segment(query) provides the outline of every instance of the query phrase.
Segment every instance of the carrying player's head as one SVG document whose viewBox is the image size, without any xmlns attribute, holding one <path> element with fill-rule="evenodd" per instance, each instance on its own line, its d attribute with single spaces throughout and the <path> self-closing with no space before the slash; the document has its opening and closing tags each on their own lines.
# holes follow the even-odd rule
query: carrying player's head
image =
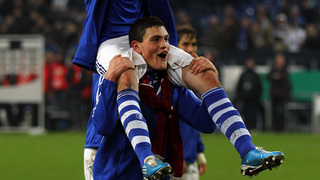
<svg viewBox="0 0 320 180">
<path fill-rule="evenodd" d="M 198 35 L 197 33 L 192 27 L 188 26 L 179 26 L 181 27 L 177 27 L 178 46 L 178 47 L 185 51 L 189 53 L 195 53 L 197 52 L 198 44 Z"/>
<path fill-rule="evenodd" d="M 130 45 L 135 52 L 141 55 L 147 64 L 148 70 L 164 70 L 167 68 L 168 54 L 170 48 L 169 39 L 169 35 L 166 29 L 164 24 L 161 20 L 156 17 L 144 17 L 134 22 L 129 31 L 129 37 Z"/>
<path fill-rule="evenodd" d="M 165 27 L 165 24 L 158 18 L 154 16 L 151 16 L 147 17 L 143 17 L 135 21 L 131 26 L 129 32 L 129 40 L 130 46 L 131 46 L 132 41 L 137 40 L 135 41 L 142 42 L 143 40 L 143 38 L 146 32 L 147 27 L 148 28 L 154 27 L 161 27 L 161 26 Z"/>
</svg>

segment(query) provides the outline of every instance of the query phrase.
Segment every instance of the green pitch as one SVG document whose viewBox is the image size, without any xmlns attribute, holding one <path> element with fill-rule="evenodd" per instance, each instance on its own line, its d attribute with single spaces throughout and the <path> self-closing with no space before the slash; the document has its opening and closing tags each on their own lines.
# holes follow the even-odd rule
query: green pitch
<svg viewBox="0 0 320 180">
<path fill-rule="evenodd" d="M 266 170 L 251 179 L 263 180 L 268 180 L 272 179 L 277 180 L 309 180 L 318 179 L 319 175 L 318 171 L 320 166 L 320 136 L 308 134 L 278 133 L 252 133 L 252 140 L 255 145 L 264 147 L 264 149 L 269 151 L 278 150 L 282 151 L 285 155 L 284 163 L 277 169 L 272 169 L 272 171 Z M 205 153 L 207 157 L 208 164 L 207 165 L 207 171 L 201 178 L 201 180 L 212 180 L 216 179 L 220 180 L 224 179 L 229 180 L 239 180 L 250 179 L 248 176 L 241 176 L 240 169 L 241 160 L 238 154 L 226 137 L 220 134 L 221 135 L 202 135 L 206 148 Z"/>
<path fill-rule="evenodd" d="M 50 133 L 43 135 L 33 136 L 22 134 L 0 134 L 0 179 L 9 180 L 20 180 L 24 179 L 29 180 L 59 180 L 63 179 L 68 180 L 79 180 L 84 179 L 83 172 L 83 151 L 85 132 L 81 133 Z M 267 170 L 252 179 L 261 180 L 279 179 L 284 180 L 298 180 L 305 179 L 307 180 L 318 179 L 319 175 L 317 172 L 320 166 L 320 136 L 305 134 L 294 134 L 286 133 L 282 134 L 268 133 L 261 133 L 257 134 L 253 133 L 252 137 L 254 144 L 264 147 L 267 150 L 281 150 L 285 155 L 285 159 L 284 164 L 277 169 L 271 171 Z M 205 152 L 208 162 L 207 171 L 201 178 L 201 180 L 241 180 L 250 179 L 246 176 L 242 176 L 240 172 L 240 157 L 236 151 L 224 135 L 214 133 L 210 135 L 202 135 L 206 148 Z"/>
</svg>

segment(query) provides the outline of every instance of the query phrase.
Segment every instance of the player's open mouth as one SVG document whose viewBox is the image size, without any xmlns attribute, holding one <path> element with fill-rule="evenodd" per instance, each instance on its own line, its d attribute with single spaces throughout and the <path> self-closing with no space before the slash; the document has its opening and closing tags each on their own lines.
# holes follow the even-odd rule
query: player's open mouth
<svg viewBox="0 0 320 180">
<path fill-rule="evenodd" d="M 165 59 L 167 55 L 167 52 L 165 51 L 157 55 L 160 57 L 160 58 Z"/>
</svg>

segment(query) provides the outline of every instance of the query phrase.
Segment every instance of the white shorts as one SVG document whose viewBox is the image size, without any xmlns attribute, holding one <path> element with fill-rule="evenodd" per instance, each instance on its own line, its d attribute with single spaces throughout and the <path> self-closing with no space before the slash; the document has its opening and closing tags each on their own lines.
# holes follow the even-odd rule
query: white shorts
<svg viewBox="0 0 320 180">
<path fill-rule="evenodd" d="M 91 148 L 85 148 L 84 151 L 84 170 L 85 180 L 93 180 L 93 170 L 92 172 L 93 165 L 97 151 L 97 149 Z"/>
<path fill-rule="evenodd" d="M 147 65 L 141 55 L 137 53 L 130 47 L 128 35 L 115 38 L 111 39 L 104 42 L 99 46 L 96 61 L 96 68 L 98 73 L 103 76 L 108 69 L 109 63 L 114 56 L 120 54 L 125 57 L 127 57 L 132 60 L 136 68 L 137 79 L 139 80 L 145 73 L 147 70 Z M 188 53 L 174 46 L 170 45 L 170 49 L 168 55 L 168 67 L 167 71 L 171 82 L 176 85 L 186 87 L 186 86 L 182 79 L 182 67 L 188 66 L 194 58 Z"/>
<path fill-rule="evenodd" d="M 186 163 L 186 169 L 187 167 L 186 171 L 181 178 L 179 178 L 171 177 L 170 180 L 197 180 L 201 179 L 199 177 L 199 172 L 198 167 L 196 162 L 192 163 Z"/>
<path fill-rule="evenodd" d="M 184 173 L 181 180 L 199 180 L 199 172 L 198 167 L 196 162 L 192 163 L 186 163 L 187 170 L 186 173 Z"/>
</svg>

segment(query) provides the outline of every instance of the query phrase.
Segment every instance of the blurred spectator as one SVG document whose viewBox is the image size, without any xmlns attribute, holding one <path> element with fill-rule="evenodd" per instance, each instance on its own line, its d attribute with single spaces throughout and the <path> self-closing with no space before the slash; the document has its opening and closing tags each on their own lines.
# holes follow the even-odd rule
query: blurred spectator
<svg viewBox="0 0 320 180">
<path fill-rule="evenodd" d="M 259 50 L 266 49 L 268 47 L 267 42 L 265 38 L 264 34 L 261 28 L 262 27 L 258 24 L 254 22 L 255 23 L 252 23 L 249 36 L 250 36 L 250 40 L 251 44 L 253 50 Z"/>
<path fill-rule="evenodd" d="M 294 22 L 290 28 L 289 28 L 285 37 L 284 42 L 286 45 L 288 52 L 292 53 L 296 53 L 300 52 L 301 49 L 303 44 L 304 44 L 306 37 L 306 33 L 305 29 L 304 29 L 300 27 L 298 22 Z"/>
<path fill-rule="evenodd" d="M 179 26 L 175 29 L 177 29 L 178 47 L 186 52 L 190 54 L 193 53 L 197 53 L 199 44 L 198 45 L 199 38 L 197 33 L 192 27 L 188 26 Z"/>
<path fill-rule="evenodd" d="M 192 27 L 192 22 L 190 21 L 192 21 L 188 13 L 183 9 L 179 9 L 175 14 L 175 22 L 176 26 L 188 26 Z"/>
<path fill-rule="evenodd" d="M 0 33 L 7 34 L 16 34 L 21 33 L 22 30 L 20 28 L 26 29 L 26 23 L 21 22 L 24 17 L 21 9 L 22 9 L 19 5 L 15 6 L 14 7 L 16 1 L 11 1 L 11 3 L 1 2 L 4 4 L 0 4 L 0 6 L 5 6 L 2 8 L 7 8 L 4 12 L 2 17 L 0 17 Z M 21 23 L 22 23 L 24 24 L 18 24 Z M 24 25 L 23 27 L 21 26 Z"/>
<path fill-rule="evenodd" d="M 36 124 L 38 121 L 38 105 L 35 103 L 21 103 L 21 102 L 17 104 L 17 110 L 18 110 L 16 114 L 14 125 L 25 126 L 29 127 L 32 125 Z M 22 86 L 26 84 L 30 83 L 35 80 L 38 76 L 35 65 L 30 64 L 29 60 L 25 59 L 23 59 L 20 63 L 18 73 L 17 71 L 16 78 L 16 83 L 18 86 Z"/>
<path fill-rule="evenodd" d="M 24 9 L 22 8 L 26 5 L 25 4 L 24 0 L 13 0 L 13 10 L 15 8 L 22 9 Z"/>
<path fill-rule="evenodd" d="M 278 131 L 283 131 L 285 126 L 284 107 L 285 103 L 289 101 L 291 98 L 291 84 L 287 67 L 286 62 L 285 56 L 282 54 L 277 54 L 275 57 L 273 66 L 270 71 L 267 75 L 267 79 L 270 83 L 269 96 L 270 94 L 272 113 L 272 126 L 273 130 Z"/>
<path fill-rule="evenodd" d="M 30 12 L 35 11 L 40 15 L 46 17 L 49 12 L 50 14 L 50 6 L 48 2 L 45 2 L 45 0 L 27 0 L 27 2 L 24 8 L 25 10 L 26 8 L 27 12 Z"/>
<path fill-rule="evenodd" d="M 28 22 L 30 26 L 30 33 L 34 33 L 32 29 L 34 29 L 33 27 L 36 25 L 37 21 L 37 20 L 40 15 L 38 12 L 39 11 L 33 10 L 29 12 L 28 17 Z"/>
<path fill-rule="evenodd" d="M 257 7 L 257 17 L 264 17 L 261 19 L 266 19 L 268 22 L 270 19 L 270 14 L 267 9 L 265 4 L 263 3 L 259 3 Z"/>
<path fill-rule="evenodd" d="M 62 38 L 64 42 L 61 44 L 60 44 L 61 46 L 64 50 L 68 48 L 73 42 L 77 42 L 78 40 L 78 33 L 76 24 L 73 22 L 68 20 L 62 24 L 64 24 L 63 32 L 63 36 Z"/>
<path fill-rule="evenodd" d="M 55 12 L 63 12 L 67 11 L 67 7 L 68 3 L 69 0 L 51 0 L 51 9 Z"/>
<path fill-rule="evenodd" d="M 64 111 L 69 111 L 68 100 L 68 92 L 70 84 L 71 78 L 70 74 L 69 73 L 69 69 L 63 62 L 62 55 L 60 51 L 56 52 L 53 52 L 53 61 L 51 65 L 51 73 L 49 76 L 51 79 L 49 86 L 52 93 L 52 98 L 50 102 L 52 102 L 50 104 L 54 106 L 59 108 L 59 110 Z"/>
<path fill-rule="evenodd" d="M 295 5 L 293 5 L 290 9 L 289 23 L 292 25 L 297 23 L 300 27 L 305 27 L 306 23 L 306 21 L 304 17 L 302 15 L 301 17 L 300 10 L 299 6 Z"/>
<path fill-rule="evenodd" d="M 274 45 L 274 50 L 277 52 L 281 52 L 286 51 L 287 48 L 285 43 L 284 40 L 288 33 L 289 26 L 287 22 L 287 17 L 285 14 L 281 13 L 279 13 L 276 18 L 276 25 L 274 29 L 274 42 L 273 47 Z"/>
<path fill-rule="evenodd" d="M 43 34 L 49 36 L 50 36 L 51 32 L 52 32 L 51 27 L 47 22 L 46 18 L 45 18 L 41 16 L 35 11 L 33 11 L 30 15 L 32 18 L 32 24 L 35 24 L 32 26 L 30 26 L 30 30 L 29 32 L 33 34 Z"/>
<path fill-rule="evenodd" d="M 0 25 L 0 33 L 5 34 L 14 33 L 10 31 L 15 31 L 14 28 L 14 22 L 15 20 L 13 15 L 7 15 L 4 19 L 2 23 Z"/>
<path fill-rule="evenodd" d="M 66 48 L 65 52 L 64 63 L 69 67 L 71 67 L 73 63 L 72 64 L 72 59 L 73 59 L 78 47 L 78 40 L 79 40 L 81 36 L 81 32 L 78 32 L 77 39 L 79 39 L 75 41 Z"/>
<path fill-rule="evenodd" d="M 223 34 L 222 28 L 220 24 L 218 16 L 212 15 L 210 16 L 209 17 L 209 22 L 208 20 L 209 25 L 208 29 L 205 32 L 204 45 L 207 47 L 214 49 L 220 50 L 221 48 L 221 38 L 222 32 Z"/>
<path fill-rule="evenodd" d="M 47 38 L 45 44 L 45 58 L 44 71 L 44 75 L 43 80 L 44 78 L 44 84 L 43 82 L 44 87 L 45 99 L 46 105 L 48 105 L 52 104 L 53 98 L 51 82 L 52 80 L 52 65 L 55 61 L 56 55 L 55 57 L 55 53 L 61 50 L 61 48 L 56 42 L 51 39 L 53 38 Z"/>
<path fill-rule="evenodd" d="M 220 43 L 223 49 L 221 49 L 227 51 L 232 50 L 230 51 L 236 50 L 236 44 L 239 31 L 239 30 L 236 24 L 235 20 L 233 16 L 228 16 L 224 18 L 223 23 L 222 29 L 223 33 L 221 35 Z"/>
<path fill-rule="evenodd" d="M 300 11 L 301 9 L 301 14 L 305 19 L 307 24 L 308 23 L 315 22 L 316 20 L 316 6 L 317 2 L 314 0 L 302 0 L 301 2 Z"/>
<path fill-rule="evenodd" d="M 246 51 L 250 49 L 251 49 L 251 42 L 250 35 L 249 30 L 250 32 L 250 27 L 251 23 L 249 18 L 247 17 L 245 17 L 241 19 L 241 24 L 238 36 L 237 45 L 237 49 L 241 51 Z"/>
<path fill-rule="evenodd" d="M 59 20 L 60 21 L 55 21 L 55 23 L 53 25 L 53 35 L 52 33 L 54 41 L 56 41 L 60 47 L 63 47 L 63 45 L 65 42 L 64 38 L 63 40 L 64 35 L 63 37 L 64 31 L 64 24 L 63 22 Z"/>
<path fill-rule="evenodd" d="M 236 13 L 234 6 L 235 5 L 229 4 L 228 4 L 224 7 L 223 12 L 223 17 L 225 18 L 229 17 L 233 19 L 234 25 L 237 28 L 239 28 L 240 24 L 238 17 L 239 19 L 239 15 L 237 14 Z"/>
<path fill-rule="evenodd" d="M 52 99 L 52 93 L 50 84 L 51 80 L 51 75 L 52 75 L 51 71 L 51 67 L 54 60 L 54 52 L 50 50 L 46 50 L 45 57 L 44 67 L 43 72 L 43 89 L 45 97 L 45 102 L 46 106 L 49 105 Z"/>
<path fill-rule="evenodd" d="M 263 45 L 269 49 L 272 44 L 274 39 L 273 28 L 274 28 L 273 23 L 270 18 L 264 5 L 262 4 L 258 6 L 258 10 L 257 23 L 260 27 L 260 29 L 260 30 L 258 30 L 259 28 L 255 28 L 253 29 L 257 29 L 257 31 L 262 31 L 263 35 L 263 38 L 265 42 L 264 44 L 266 45 Z"/>
<path fill-rule="evenodd" d="M 68 14 L 68 18 L 76 23 L 81 27 L 86 16 L 85 6 L 84 3 L 86 3 L 82 0 L 71 0 L 73 1 L 69 1 L 68 6 L 69 7 Z"/>
<path fill-rule="evenodd" d="M 255 68 L 255 63 L 253 59 L 248 59 L 245 61 L 245 65 L 244 70 L 240 76 L 236 89 L 236 94 L 238 105 L 240 101 L 242 105 L 243 106 L 239 109 L 243 117 L 246 125 L 249 130 L 252 130 L 257 128 L 257 121 L 260 120 L 260 122 L 264 122 L 263 119 L 263 109 L 264 109 L 260 102 L 262 93 L 262 85 L 261 80 L 259 76 L 255 71 L 254 66 Z M 264 128 L 260 128 L 261 131 Z"/>
<path fill-rule="evenodd" d="M 285 17 L 289 17 L 290 15 L 291 1 L 292 0 L 284 0 L 282 1 L 278 1 L 278 2 L 281 6 L 281 8 L 279 12 L 277 13 L 281 13 L 283 14 L 287 16 Z"/>
<path fill-rule="evenodd" d="M 236 45 L 239 32 L 240 25 L 239 23 L 238 16 L 237 16 L 233 5 L 232 4 L 228 4 L 224 7 L 223 12 L 222 31 L 221 37 L 220 41 L 222 46 L 222 50 L 228 51 L 232 51 L 236 50 Z"/>
<path fill-rule="evenodd" d="M 306 38 L 305 42 L 304 47 L 306 50 L 319 50 L 320 44 L 320 40 L 319 33 L 317 29 L 315 24 L 311 23 L 306 25 Z"/>
<path fill-rule="evenodd" d="M 71 71 L 72 77 L 70 85 L 69 94 L 68 96 L 69 100 L 71 126 L 71 130 L 78 131 L 76 130 L 81 130 L 85 129 L 91 110 L 91 92 L 92 76 L 92 72 L 90 72 L 84 69 L 73 64 L 72 65 Z"/>
<path fill-rule="evenodd" d="M 11 113 L 10 104 L 6 104 L 0 103 L 0 126 L 6 126 L 10 125 L 9 122 L 10 124 L 9 120 L 12 118 Z"/>
<path fill-rule="evenodd" d="M 24 34 L 28 33 L 28 28 L 25 27 L 28 27 L 28 21 L 27 17 L 23 14 L 22 9 L 19 7 L 15 7 L 13 10 L 12 14 L 13 16 L 14 22 L 8 30 L 11 34 Z"/>
</svg>

